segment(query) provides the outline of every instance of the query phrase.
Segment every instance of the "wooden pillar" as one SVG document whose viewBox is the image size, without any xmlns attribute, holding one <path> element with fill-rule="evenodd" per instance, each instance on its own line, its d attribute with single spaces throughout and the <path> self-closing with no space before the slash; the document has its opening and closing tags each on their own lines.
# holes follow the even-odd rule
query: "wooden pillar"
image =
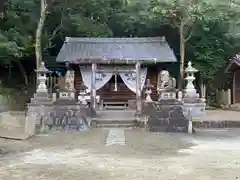
<svg viewBox="0 0 240 180">
<path fill-rule="evenodd" d="M 236 102 L 236 71 L 233 72 L 233 77 L 232 90 L 232 97 L 233 99 L 232 103 L 235 104 Z"/>
<path fill-rule="evenodd" d="M 96 74 L 97 64 L 92 64 L 92 69 L 91 84 L 91 106 L 94 111 L 96 108 L 96 90 L 95 86 L 96 82 Z"/>
<path fill-rule="evenodd" d="M 137 110 L 137 114 L 139 114 L 140 115 L 142 111 L 142 107 L 141 92 L 141 86 L 140 71 L 140 65 L 141 65 L 139 61 L 136 63 L 136 68 L 135 66 L 136 70 L 136 105 L 137 109 L 135 110 Z"/>
</svg>

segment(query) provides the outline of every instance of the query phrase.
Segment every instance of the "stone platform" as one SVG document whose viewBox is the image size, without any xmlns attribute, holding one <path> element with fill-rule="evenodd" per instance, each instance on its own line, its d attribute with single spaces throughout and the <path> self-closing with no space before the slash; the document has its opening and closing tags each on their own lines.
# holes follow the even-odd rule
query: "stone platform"
<svg viewBox="0 0 240 180">
<path fill-rule="evenodd" d="M 197 128 L 240 128 L 240 111 L 227 110 L 223 110 L 219 109 L 220 110 L 206 110 L 206 114 L 204 117 L 198 118 L 194 118 L 193 121 L 193 126 Z"/>
<path fill-rule="evenodd" d="M 182 102 L 175 99 L 167 99 L 165 100 L 161 100 L 157 102 L 145 104 L 144 110 L 144 114 L 148 119 L 146 126 L 147 130 L 151 132 L 188 132 L 188 126 L 189 122 L 188 117 L 185 116 L 183 110 L 183 104 Z M 192 132 L 195 132 L 194 128 Z"/>
</svg>

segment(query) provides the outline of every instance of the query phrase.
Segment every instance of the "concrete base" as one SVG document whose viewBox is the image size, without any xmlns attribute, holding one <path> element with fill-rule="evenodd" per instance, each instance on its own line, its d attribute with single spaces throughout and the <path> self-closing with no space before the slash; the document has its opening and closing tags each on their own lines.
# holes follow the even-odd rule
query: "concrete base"
<svg viewBox="0 0 240 180">
<path fill-rule="evenodd" d="M 4 138 L 15 139 L 23 140 L 28 138 L 34 135 L 35 133 L 35 127 L 36 119 L 36 115 L 32 114 L 27 116 L 26 117 L 24 112 L 4 112 L 0 114 L 0 137 Z"/>
<path fill-rule="evenodd" d="M 183 112 L 186 117 L 190 116 L 189 115 L 193 118 L 200 118 L 206 116 L 206 106 L 204 102 L 198 102 L 194 103 L 184 103 L 183 108 Z"/>
</svg>

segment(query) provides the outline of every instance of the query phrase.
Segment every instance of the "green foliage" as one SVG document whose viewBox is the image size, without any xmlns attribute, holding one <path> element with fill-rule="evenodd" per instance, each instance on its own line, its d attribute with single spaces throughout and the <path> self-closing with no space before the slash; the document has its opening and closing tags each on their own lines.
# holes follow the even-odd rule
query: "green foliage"
<svg viewBox="0 0 240 180">
<path fill-rule="evenodd" d="M 170 25 L 174 28 L 180 29 L 180 26 L 183 26 L 183 34 L 185 38 L 189 35 L 197 22 L 200 21 L 208 19 L 218 17 L 219 19 L 219 16 L 215 16 L 216 9 L 211 4 L 208 0 L 196 1 L 198 0 L 151 0 L 151 4 L 150 8 L 151 16 L 154 19 L 159 19 L 161 23 L 165 23 Z"/>
<path fill-rule="evenodd" d="M 217 72 L 226 64 L 226 60 L 230 57 L 233 51 L 234 42 L 232 38 L 227 35 L 228 31 L 228 27 L 226 26 L 224 22 L 216 21 L 202 21 L 197 24 L 196 30 L 194 33 L 188 44 L 187 49 L 188 60 L 192 60 L 196 66 L 200 71 L 202 79 L 208 84 L 212 84 L 216 77 Z"/>
<path fill-rule="evenodd" d="M 240 0 L 231 1 L 207 0 L 152 0 L 148 1 L 130 0 L 84 0 L 80 1 L 72 0 L 48 0 L 48 9 L 47 18 L 44 26 L 42 38 L 43 48 L 44 55 L 56 55 L 66 36 L 102 36 L 106 37 L 111 36 L 153 36 L 160 35 L 171 36 L 167 33 L 158 31 L 164 26 L 170 26 L 172 30 L 178 33 L 179 27 L 182 22 L 184 25 L 184 37 L 186 41 L 186 60 L 192 60 L 201 73 L 201 76 L 206 83 L 211 84 L 216 81 L 218 72 L 222 69 L 228 60 L 240 47 L 239 39 L 240 9 Z M 0 64 L 8 64 L 14 61 L 21 61 L 26 58 L 34 56 L 34 48 L 35 34 L 40 13 L 40 0 L 10 0 L 11 3 L 7 5 L 5 14 L 0 24 Z M 178 44 L 177 40 L 174 44 Z"/>
<path fill-rule="evenodd" d="M 33 0 L 23 0 L 25 1 L 17 0 L 13 1 L 9 2 L 4 17 L 0 26 L 0 48 L 1 54 L 0 59 L 2 60 L 9 59 L 13 60 L 17 58 L 17 59 L 32 54 L 33 48 L 33 38 L 35 30 L 36 18 L 37 18 L 36 13 L 38 10 L 31 9 L 36 7 Z"/>
<path fill-rule="evenodd" d="M 8 58 L 9 55 L 12 55 L 14 57 L 18 57 L 20 56 L 19 52 L 19 48 L 16 43 L 17 42 L 11 41 L 9 41 L 7 37 L 2 33 L 4 32 L 1 32 L 0 37 L 0 59 L 3 59 Z M 8 61 L 4 62 L 7 63 L 7 62 Z"/>
</svg>

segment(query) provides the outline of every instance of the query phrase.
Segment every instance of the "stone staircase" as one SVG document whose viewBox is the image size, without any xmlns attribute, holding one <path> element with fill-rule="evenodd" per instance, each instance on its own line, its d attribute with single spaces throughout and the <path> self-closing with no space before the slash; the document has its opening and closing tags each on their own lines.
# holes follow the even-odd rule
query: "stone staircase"
<svg viewBox="0 0 240 180">
<path fill-rule="evenodd" d="M 112 108 L 105 110 L 107 109 L 97 111 L 97 115 L 94 119 L 93 117 L 91 124 L 92 124 L 92 127 L 99 128 L 112 128 L 117 127 L 126 128 L 130 128 L 135 127 L 136 123 L 135 116 L 135 111 L 133 110 L 112 109 L 111 109 Z"/>
</svg>

